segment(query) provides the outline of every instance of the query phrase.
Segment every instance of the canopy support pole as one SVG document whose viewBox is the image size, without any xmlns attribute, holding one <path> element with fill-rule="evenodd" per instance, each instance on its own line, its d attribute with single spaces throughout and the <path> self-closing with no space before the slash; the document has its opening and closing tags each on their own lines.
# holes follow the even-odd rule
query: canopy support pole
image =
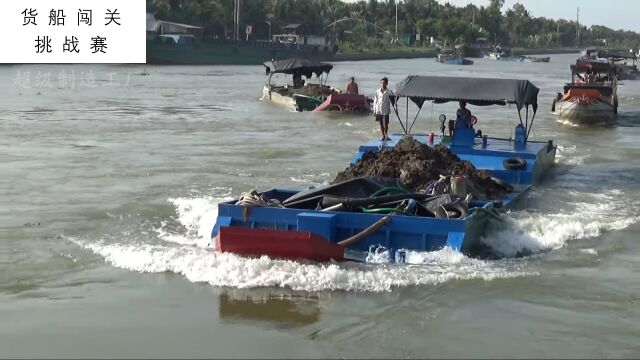
<svg viewBox="0 0 640 360">
<path fill-rule="evenodd" d="M 422 107 L 419 107 L 419 109 L 411 124 L 412 125 L 408 128 L 409 132 L 411 132 L 414 125 L 421 111 Z"/>
<path fill-rule="evenodd" d="M 525 109 L 525 122 L 526 120 L 525 128 L 525 143 L 528 137 L 527 135 L 529 131 L 529 110 L 528 112 L 529 107 L 530 106 L 526 105 Z"/>
<path fill-rule="evenodd" d="M 533 126 L 533 124 L 536 114 L 535 110 L 534 112 L 531 120 L 531 124 L 530 127 L 527 132 L 526 135 L 525 141 L 526 140 L 528 140 L 531 130 Z"/>
<path fill-rule="evenodd" d="M 519 120 L 521 125 L 524 126 L 523 121 L 521 116 L 521 112 L 522 111 L 518 110 Z"/>
<path fill-rule="evenodd" d="M 394 112 L 403 130 L 404 134 L 407 134 L 407 131 L 403 124 L 399 114 L 398 108 L 397 106 L 398 102 L 398 98 L 395 99 L 393 106 Z M 406 111 L 408 111 L 408 104 L 407 107 Z"/>
<path fill-rule="evenodd" d="M 408 113 L 409 99 L 407 96 L 406 100 L 406 104 L 405 121 L 405 128 L 408 130 L 404 133 L 408 136 L 411 129 L 410 130 L 408 123 Z"/>
</svg>

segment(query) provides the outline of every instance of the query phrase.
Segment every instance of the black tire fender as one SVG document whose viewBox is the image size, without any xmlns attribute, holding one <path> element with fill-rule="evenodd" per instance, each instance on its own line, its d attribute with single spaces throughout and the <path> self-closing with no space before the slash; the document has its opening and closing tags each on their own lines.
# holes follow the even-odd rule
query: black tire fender
<svg viewBox="0 0 640 360">
<path fill-rule="evenodd" d="M 439 206 L 438 210 L 436 212 L 436 218 L 456 219 L 460 219 L 464 218 L 467 214 L 467 209 L 464 205 L 459 202 L 450 203 L 444 204 Z M 454 213 L 459 216 L 449 216 L 449 213 Z"/>
<path fill-rule="evenodd" d="M 527 164 L 526 160 L 519 157 L 512 157 L 504 160 L 503 163 L 504 168 L 508 170 L 522 170 L 526 169 Z"/>
</svg>

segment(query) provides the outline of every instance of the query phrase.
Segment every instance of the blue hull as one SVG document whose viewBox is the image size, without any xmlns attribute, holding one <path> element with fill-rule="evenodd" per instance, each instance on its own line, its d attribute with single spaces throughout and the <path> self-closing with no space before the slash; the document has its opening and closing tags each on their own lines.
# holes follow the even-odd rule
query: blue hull
<svg viewBox="0 0 640 360">
<path fill-rule="evenodd" d="M 474 62 L 470 60 L 462 58 L 457 58 L 455 59 L 441 60 L 440 62 L 445 64 L 454 65 L 472 65 Z"/>
<path fill-rule="evenodd" d="M 479 245 L 479 239 L 483 235 L 488 221 L 496 215 L 492 210 L 496 204 L 501 204 L 500 209 L 508 209 L 514 206 L 533 185 L 538 183 L 554 163 L 556 148 L 551 143 L 530 141 L 525 144 L 516 145 L 513 141 L 489 138 L 485 148 L 479 138 L 473 146 L 450 146 L 451 151 L 457 154 L 461 159 L 470 161 L 476 168 L 489 171 L 492 175 L 513 185 L 515 190 L 497 201 L 475 201 L 471 203 L 469 214 L 462 219 L 446 219 L 399 215 L 391 215 L 390 223 L 366 237 L 361 241 L 347 247 L 351 254 L 350 258 L 363 260 L 365 253 L 376 247 L 383 247 L 392 254 L 401 249 L 423 251 L 433 251 L 447 246 L 465 253 L 473 254 Z M 333 244 L 362 231 L 381 219 L 384 215 L 361 213 L 322 211 L 288 208 L 262 207 L 251 207 L 248 212 L 233 201 L 219 203 L 217 221 L 212 233 L 212 238 L 217 238 L 221 227 L 238 227 L 250 229 L 270 229 L 286 232 L 301 232 L 314 234 Z M 379 141 L 372 141 L 361 146 L 351 163 L 356 162 L 365 152 L 394 147 L 402 137 L 394 134 L 391 140 L 383 144 Z M 265 197 L 282 201 L 299 192 L 295 190 L 274 189 L 264 193 Z M 519 157 L 527 160 L 526 168 L 521 170 L 507 170 L 502 161 L 512 157 Z M 416 140 L 433 147 L 442 140 L 437 136 L 433 144 L 428 143 L 427 135 L 415 135 Z"/>
</svg>

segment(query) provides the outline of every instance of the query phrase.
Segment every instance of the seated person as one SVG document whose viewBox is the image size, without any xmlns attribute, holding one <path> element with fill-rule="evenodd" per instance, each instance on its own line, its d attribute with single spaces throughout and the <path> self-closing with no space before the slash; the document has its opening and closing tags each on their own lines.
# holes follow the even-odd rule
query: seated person
<svg viewBox="0 0 640 360">
<path fill-rule="evenodd" d="M 459 101 L 459 108 L 456 113 L 456 119 L 454 124 L 454 128 L 461 128 L 459 127 L 468 128 L 473 128 L 472 119 L 472 115 L 470 111 L 466 107 L 466 101 Z"/>
<path fill-rule="evenodd" d="M 305 82 L 306 81 L 302 80 L 302 75 L 298 73 L 297 73 L 293 75 L 293 87 L 295 88 L 299 88 L 304 86 Z"/>
</svg>

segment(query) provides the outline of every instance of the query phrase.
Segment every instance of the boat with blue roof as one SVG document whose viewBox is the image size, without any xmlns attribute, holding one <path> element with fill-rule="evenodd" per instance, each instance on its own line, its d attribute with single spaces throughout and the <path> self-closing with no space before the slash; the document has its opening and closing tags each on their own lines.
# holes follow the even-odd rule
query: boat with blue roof
<svg viewBox="0 0 640 360">
<path fill-rule="evenodd" d="M 392 261 L 401 261 L 405 250 L 432 251 L 448 247 L 472 256 L 482 251 L 481 239 L 489 223 L 507 209 L 514 208 L 531 188 L 540 183 L 555 163 L 556 145 L 551 141 L 536 141 L 529 138 L 537 109 L 538 88 L 527 80 L 418 76 L 409 76 L 397 85 L 394 96 L 393 108 L 404 133 L 392 135 L 388 141 L 373 140 L 360 146 L 348 167 L 330 185 L 305 190 L 277 188 L 261 192 L 251 191 L 236 199 L 218 204 L 218 215 L 211 235 L 217 251 L 234 253 L 239 255 L 320 261 L 365 261 L 370 251 L 387 251 Z M 439 133 L 419 134 L 412 130 L 424 104 L 429 101 L 437 104 L 462 100 L 474 106 L 516 105 L 519 121 L 511 138 L 490 137 L 456 119 L 447 121 L 446 116 L 441 114 Z M 410 103 L 419 107 L 414 119 L 408 118 Z M 411 163 L 394 166 L 397 159 L 412 159 Z M 404 102 L 406 110 L 402 121 L 401 109 Z"/>
</svg>

